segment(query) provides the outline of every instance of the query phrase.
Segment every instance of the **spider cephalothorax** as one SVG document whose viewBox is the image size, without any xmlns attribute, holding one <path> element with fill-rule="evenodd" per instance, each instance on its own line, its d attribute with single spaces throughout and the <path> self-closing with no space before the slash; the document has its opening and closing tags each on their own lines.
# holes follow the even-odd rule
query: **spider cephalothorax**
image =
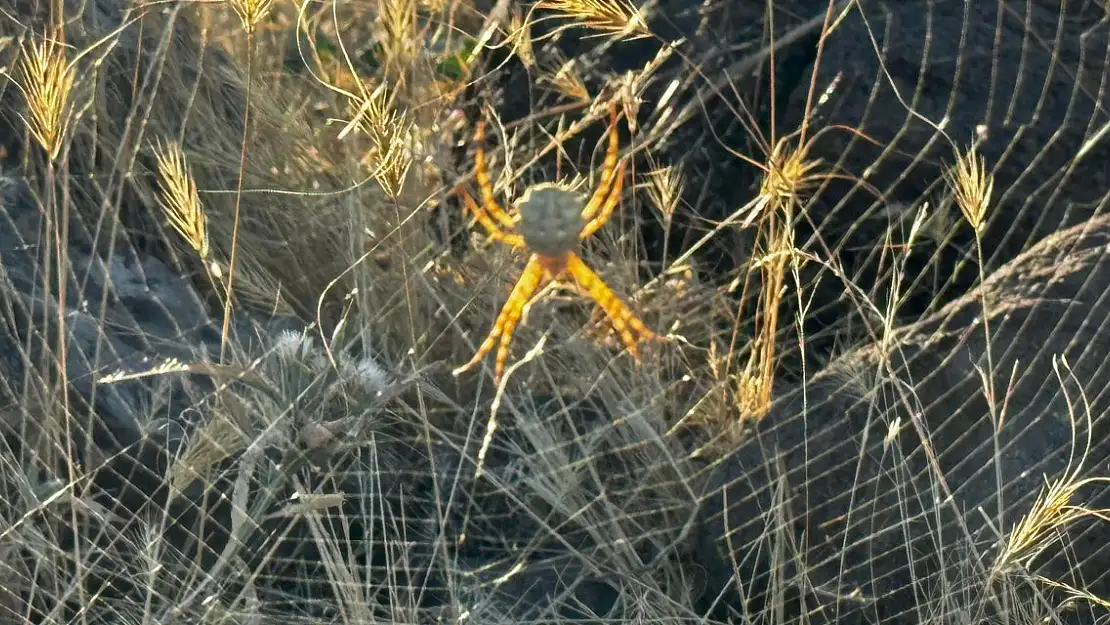
<svg viewBox="0 0 1110 625">
<path fill-rule="evenodd" d="M 495 380 L 501 380 L 508 354 L 512 333 L 532 295 L 544 284 L 568 274 L 606 313 L 612 325 L 633 357 L 638 359 L 637 341 L 655 336 L 643 323 L 576 254 L 581 241 L 596 233 L 611 216 L 620 198 L 626 164 L 618 164 L 617 108 L 615 102 L 611 107 L 608 149 L 598 187 L 589 198 L 555 184 L 544 183 L 529 187 L 514 205 L 514 216 L 504 211 L 496 201 L 486 165 L 484 149 L 484 123 L 479 123 L 476 134 L 476 175 L 482 200 L 481 206 L 464 190 L 459 190 L 465 207 L 494 239 L 531 252 L 530 258 L 489 334 L 471 360 L 454 371 L 456 375 L 472 367 L 498 344 L 495 364 Z"/>
</svg>

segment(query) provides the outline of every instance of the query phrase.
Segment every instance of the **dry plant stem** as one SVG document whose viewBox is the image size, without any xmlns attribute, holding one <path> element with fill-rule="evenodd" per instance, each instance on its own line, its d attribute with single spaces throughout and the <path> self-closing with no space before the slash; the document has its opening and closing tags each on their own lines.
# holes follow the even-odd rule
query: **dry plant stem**
<svg viewBox="0 0 1110 625">
<path fill-rule="evenodd" d="M 766 216 L 766 236 L 768 251 L 759 261 L 759 268 L 763 279 L 759 299 L 759 310 L 756 317 L 755 342 L 750 352 L 745 370 L 740 377 L 739 395 L 741 418 L 761 419 L 771 407 L 774 376 L 776 341 L 779 325 L 779 312 L 782 294 L 785 283 L 786 266 L 793 254 L 792 224 L 787 220 L 791 211 L 784 209 L 785 218 L 775 210 Z M 787 223 L 779 223 L 780 219 Z"/>
<path fill-rule="evenodd" d="M 993 177 L 987 169 L 985 161 L 977 152 L 977 145 L 973 144 L 966 154 L 956 153 L 956 162 L 946 175 L 953 192 L 953 200 L 974 232 L 980 285 L 985 281 L 985 271 L 982 248 L 982 232 L 985 224 L 993 190 Z M 1004 503 L 1001 497 L 1003 483 L 1001 464 L 1002 459 L 999 438 L 1005 415 L 1000 409 L 995 384 L 995 372 L 990 327 L 990 310 L 986 289 L 980 289 L 980 298 L 987 365 L 987 372 L 978 369 L 983 383 L 989 412 L 994 428 L 993 440 L 995 456 L 994 460 L 998 494 L 998 527 L 1004 527 Z"/>
<path fill-rule="evenodd" d="M 406 237 L 401 234 L 399 242 L 401 253 L 399 262 L 401 266 L 404 286 L 406 306 L 409 322 L 410 348 L 409 352 L 413 357 L 413 370 L 416 371 L 415 354 L 417 339 L 416 321 L 410 285 L 408 261 L 410 257 L 405 243 Z M 403 223 L 400 205 L 395 195 L 391 200 L 393 205 L 395 218 L 398 224 Z"/>
<path fill-rule="evenodd" d="M 47 199 L 46 215 L 52 215 L 55 252 L 57 256 L 57 313 L 58 384 L 56 390 L 60 399 L 62 417 L 65 424 L 65 439 L 56 443 L 64 455 L 68 483 L 75 483 L 80 477 L 78 467 L 74 464 L 73 450 L 69 442 L 78 440 L 77 433 L 73 429 L 73 414 L 70 409 L 68 376 L 67 333 L 65 308 L 68 266 L 68 207 L 63 199 L 60 217 L 56 185 L 57 181 L 55 162 L 48 156 L 46 177 Z M 74 541 L 74 556 L 79 568 L 78 575 L 84 575 L 83 569 L 85 565 L 80 541 Z M 70 527 L 79 528 L 76 507 L 70 507 Z M 82 605 L 87 605 L 86 589 L 79 589 Z M 68 187 L 68 177 L 63 164 L 63 184 Z M 62 147 L 62 159 L 67 157 L 68 147 Z M 85 446 L 92 447 L 93 441 L 88 439 Z"/>
<path fill-rule="evenodd" d="M 751 162 L 764 171 L 758 197 L 748 208 L 748 214 L 741 224 L 742 229 L 758 221 L 766 247 L 765 255 L 757 261 L 763 278 L 759 298 L 759 312 L 756 317 L 756 338 L 748 357 L 747 365 L 741 374 L 738 395 L 741 418 L 761 419 L 770 410 L 773 390 L 776 340 L 779 323 L 779 309 L 785 283 L 786 265 L 794 256 L 794 215 L 801 202 L 801 193 L 816 177 L 811 173 L 820 163 L 807 159 L 809 119 L 812 111 L 817 71 L 815 66 L 810 82 L 802 124 L 798 131 L 798 144 L 796 148 L 787 143 L 789 135 L 780 139 L 776 137 L 774 93 L 776 89 L 774 11 L 772 1 L 766 3 L 767 22 L 771 35 L 770 56 L 771 121 L 766 164 Z M 830 0 L 826 9 L 817 48 L 817 60 L 819 64 L 834 5 Z M 735 348 L 735 331 L 730 352 Z"/>
<path fill-rule="evenodd" d="M 995 385 L 995 373 L 990 326 L 990 312 L 986 290 L 980 288 L 980 299 L 985 345 L 985 355 L 987 360 L 986 383 L 987 404 L 994 427 L 992 439 L 994 450 L 994 457 L 996 486 L 998 494 L 997 501 L 997 519 L 998 527 L 1004 527 L 1004 503 L 1002 499 L 1003 480 L 1001 464 L 1002 458 L 999 437 L 1003 425 L 1004 417 L 999 408 Z M 985 273 L 982 249 L 982 240 L 980 228 L 975 228 L 975 235 L 979 277 L 979 283 L 983 284 L 985 280 Z"/>
<path fill-rule="evenodd" d="M 243 119 L 243 133 L 241 143 L 239 170 L 237 178 L 230 254 L 225 288 L 226 294 L 224 301 L 221 335 L 220 362 L 225 362 L 230 326 L 233 297 L 233 280 L 236 266 L 241 207 L 249 127 L 251 102 L 253 86 L 253 63 L 254 49 L 253 24 L 249 24 L 246 29 L 247 60 L 246 67 L 246 80 Z"/>
</svg>

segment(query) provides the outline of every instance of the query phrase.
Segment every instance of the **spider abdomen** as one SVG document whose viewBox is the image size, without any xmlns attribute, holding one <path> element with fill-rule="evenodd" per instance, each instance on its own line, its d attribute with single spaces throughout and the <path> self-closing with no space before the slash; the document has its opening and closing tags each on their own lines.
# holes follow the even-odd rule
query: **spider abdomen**
<svg viewBox="0 0 1110 625">
<path fill-rule="evenodd" d="M 517 207 L 520 220 L 516 228 L 530 249 L 541 256 L 559 257 L 578 248 L 580 233 L 585 224 L 581 214 L 584 204 L 584 199 L 581 195 L 553 184 L 545 183 L 528 188 L 518 202 Z"/>
</svg>

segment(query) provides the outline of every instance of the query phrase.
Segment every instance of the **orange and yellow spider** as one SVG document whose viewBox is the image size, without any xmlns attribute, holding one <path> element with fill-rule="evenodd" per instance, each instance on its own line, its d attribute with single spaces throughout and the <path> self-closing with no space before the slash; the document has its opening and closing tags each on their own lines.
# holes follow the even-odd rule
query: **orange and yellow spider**
<svg viewBox="0 0 1110 625">
<path fill-rule="evenodd" d="M 639 318 L 576 253 L 581 242 L 598 231 L 611 216 L 620 198 L 626 162 L 618 163 L 617 105 L 613 103 L 606 156 L 598 187 L 589 199 L 557 184 L 543 183 L 529 187 L 514 204 L 512 213 L 503 210 L 496 201 L 487 168 L 483 144 L 485 136 L 484 122 L 479 123 L 476 132 L 476 176 L 482 199 L 481 206 L 463 189 L 459 190 L 465 209 L 472 214 L 493 239 L 530 252 L 529 259 L 488 335 L 470 361 L 453 371 L 456 376 L 474 366 L 498 344 L 495 362 L 495 383 L 500 383 L 508 357 L 512 334 L 533 294 L 543 286 L 568 274 L 581 289 L 603 309 L 621 340 L 635 360 L 639 360 L 637 342 L 656 336 Z"/>
</svg>

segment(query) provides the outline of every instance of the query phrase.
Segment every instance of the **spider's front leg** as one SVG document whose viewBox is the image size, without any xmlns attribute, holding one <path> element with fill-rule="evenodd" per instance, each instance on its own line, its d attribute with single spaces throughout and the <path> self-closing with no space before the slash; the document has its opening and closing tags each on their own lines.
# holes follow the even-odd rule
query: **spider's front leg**
<svg viewBox="0 0 1110 625">
<path fill-rule="evenodd" d="M 623 181 L 626 168 L 626 162 L 622 162 L 615 173 L 616 177 L 609 194 L 604 203 L 595 216 L 586 223 L 579 235 L 581 240 L 585 240 L 594 234 L 606 223 L 613 213 L 617 204 L 620 199 L 623 188 Z"/>
<path fill-rule="evenodd" d="M 500 339 L 495 360 L 495 383 L 500 383 L 509 354 L 509 348 L 513 332 L 520 319 L 524 309 L 533 293 L 539 288 L 548 276 L 538 255 L 533 255 L 529 260 L 496 320 L 490 332 L 470 361 L 452 371 L 456 376 L 471 368 L 493 349 Z"/>
<path fill-rule="evenodd" d="M 482 199 L 482 205 L 486 212 L 504 228 L 510 230 L 515 226 L 512 218 L 496 201 L 492 182 L 489 175 L 485 151 L 485 121 L 480 121 L 477 126 L 475 137 L 476 148 L 475 152 L 476 176 Z"/>
<path fill-rule="evenodd" d="M 571 276 L 606 313 L 612 326 L 635 360 L 640 360 L 637 345 L 638 340 L 649 340 L 657 336 L 643 322 L 607 285 L 583 260 L 573 253 L 567 255 L 566 270 Z"/>
<path fill-rule="evenodd" d="M 615 100 L 610 103 L 610 125 L 608 131 L 609 140 L 599 185 L 581 212 L 581 219 L 592 222 L 599 218 L 598 212 L 611 194 L 611 187 L 615 178 L 623 175 L 623 168 L 617 173 L 617 165 L 619 153 L 619 139 L 617 126 L 618 116 L 617 104 Z M 601 218 L 601 223 L 597 227 L 604 223 L 605 218 Z"/>
<path fill-rule="evenodd" d="M 479 206 L 466 190 L 460 188 L 458 193 L 461 197 L 466 211 L 474 215 L 479 224 L 485 229 L 492 238 L 518 248 L 523 248 L 526 244 L 522 235 L 508 231 L 498 225 L 483 206 Z"/>
</svg>

